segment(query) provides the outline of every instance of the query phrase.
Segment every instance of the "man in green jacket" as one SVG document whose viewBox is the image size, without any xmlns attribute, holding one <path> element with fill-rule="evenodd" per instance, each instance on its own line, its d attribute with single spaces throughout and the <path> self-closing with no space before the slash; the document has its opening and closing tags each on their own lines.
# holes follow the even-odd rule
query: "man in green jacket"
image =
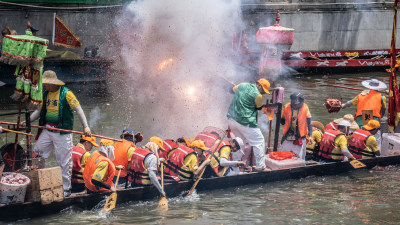
<svg viewBox="0 0 400 225">
<path fill-rule="evenodd" d="M 48 70 L 43 73 L 42 83 L 45 90 L 43 94 L 43 101 L 41 109 L 33 112 L 30 118 L 32 122 L 39 118 L 39 125 L 54 128 L 73 130 L 73 124 L 74 120 L 73 111 L 75 110 L 84 129 L 84 134 L 87 136 L 91 136 L 91 132 L 84 113 L 79 102 L 71 91 L 63 85 L 66 84 L 58 79 L 55 72 L 50 70 Z M 62 171 L 64 195 L 66 197 L 70 196 L 71 182 L 72 156 L 73 142 L 71 133 L 48 130 L 42 130 L 36 143 L 33 151 L 43 157 L 47 159 L 54 147 L 55 151 L 56 160 Z M 21 125 L 25 126 L 25 121 Z"/>
<path fill-rule="evenodd" d="M 265 169 L 264 144 L 264 138 L 260 129 L 257 124 L 257 117 L 258 113 L 257 110 L 261 110 L 263 107 L 263 103 L 262 94 L 270 94 L 269 92 L 270 82 L 263 78 L 254 83 L 242 83 L 234 87 L 233 90 L 235 94 L 227 114 L 229 127 L 232 133 L 237 137 L 239 137 L 248 142 L 253 149 L 253 151 L 256 161 L 256 170 L 260 171 Z"/>
</svg>

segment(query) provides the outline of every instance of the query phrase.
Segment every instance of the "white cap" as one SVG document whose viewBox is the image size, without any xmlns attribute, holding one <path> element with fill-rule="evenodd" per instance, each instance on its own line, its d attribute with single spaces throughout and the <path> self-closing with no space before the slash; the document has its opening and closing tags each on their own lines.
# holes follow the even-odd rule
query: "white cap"
<svg viewBox="0 0 400 225">
<path fill-rule="evenodd" d="M 336 125 L 341 126 L 350 127 L 351 126 L 350 122 L 346 120 L 343 120 L 341 121 Z"/>
<path fill-rule="evenodd" d="M 243 151 L 245 146 L 243 140 L 239 137 L 237 137 L 233 140 L 237 140 L 235 141 L 239 144 L 240 148 L 241 149 L 238 149 Z"/>
</svg>

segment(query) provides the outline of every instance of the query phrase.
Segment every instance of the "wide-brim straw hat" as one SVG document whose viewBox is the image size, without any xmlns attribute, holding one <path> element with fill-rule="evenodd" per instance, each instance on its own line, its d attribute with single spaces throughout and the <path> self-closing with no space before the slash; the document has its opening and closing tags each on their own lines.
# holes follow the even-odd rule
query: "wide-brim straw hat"
<svg viewBox="0 0 400 225">
<path fill-rule="evenodd" d="M 362 85 L 367 88 L 373 90 L 380 91 L 385 90 L 387 89 L 387 85 L 383 82 L 376 79 L 372 79 L 368 80 L 362 81 Z"/>
<path fill-rule="evenodd" d="M 324 133 L 325 133 L 325 128 L 323 124 L 317 121 L 312 121 L 311 123 L 313 127 L 317 128 L 318 129 Z"/>
<path fill-rule="evenodd" d="M 345 120 L 349 122 L 350 124 L 350 129 L 357 130 L 355 129 L 359 129 L 359 127 L 357 123 L 354 119 L 354 116 L 351 114 L 347 114 L 342 118 L 336 119 L 335 118 L 334 123 L 338 124 L 340 121 Z"/>
<path fill-rule="evenodd" d="M 45 84 L 64 85 L 65 85 L 65 83 L 57 78 L 57 76 L 55 72 L 51 70 L 48 70 L 44 72 L 42 78 L 42 83 Z"/>
</svg>

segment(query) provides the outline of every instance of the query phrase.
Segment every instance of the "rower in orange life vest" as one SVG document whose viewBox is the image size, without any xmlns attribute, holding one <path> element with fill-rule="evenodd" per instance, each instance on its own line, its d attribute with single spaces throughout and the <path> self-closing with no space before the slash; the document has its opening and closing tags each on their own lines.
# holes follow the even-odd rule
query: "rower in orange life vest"
<svg viewBox="0 0 400 225">
<path fill-rule="evenodd" d="M 320 148 L 320 143 L 322 139 L 322 136 L 325 131 L 324 127 L 321 123 L 316 121 L 312 121 L 312 138 L 308 140 L 307 139 L 306 150 L 306 160 L 317 160 L 318 158 L 318 152 Z"/>
<path fill-rule="evenodd" d="M 211 161 L 210 159 L 206 160 L 198 167 L 199 161 L 198 157 L 204 160 L 205 157 L 203 153 L 204 150 L 210 150 L 204 144 L 201 140 L 196 140 L 190 143 L 191 148 L 184 145 L 185 141 L 181 142 L 180 146 L 174 150 L 172 150 L 168 155 L 168 159 L 164 171 L 166 175 L 167 175 L 176 181 L 183 180 L 191 180 L 194 176 L 198 176 L 205 166 Z"/>
<path fill-rule="evenodd" d="M 377 91 L 382 91 L 387 88 L 386 84 L 376 79 L 369 80 L 362 81 L 362 85 L 368 89 L 363 91 L 353 99 L 341 105 L 343 109 L 353 105 L 357 107 L 355 117 L 357 123 L 361 128 L 363 125 L 363 120 L 362 115 L 364 110 L 372 110 L 373 118 L 363 118 L 366 120 L 372 119 L 376 120 L 380 122 L 382 117 L 385 115 L 386 105 L 386 97 L 382 95 L 383 94 Z M 382 132 L 378 131 L 375 136 L 378 143 L 379 148 L 381 144 L 381 133 Z"/>
<path fill-rule="evenodd" d="M 131 128 L 127 128 L 122 131 L 122 134 L 119 136 L 122 140 L 122 142 L 115 142 L 114 147 L 115 158 L 112 162 L 116 165 L 120 165 L 124 166 L 124 170 L 121 171 L 120 177 L 118 183 L 119 184 L 126 184 L 127 182 L 127 168 L 130 161 L 132 157 L 132 155 L 136 147 L 135 145 L 143 140 L 141 133 L 137 133 Z M 114 180 L 115 182 L 117 177 L 115 177 Z"/>
<path fill-rule="evenodd" d="M 364 125 L 362 129 L 358 129 L 354 132 L 349 141 L 349 150 L 356 159 L 373 158 L 380 155 L 380 151 L 376 139 L 373 135 L 377 133 L 380 128 L 380 123 L 375 120 L 370 120 L 367 125 Z"/>
<path fill-rule="evenodd" d="M 114 155 L 114 150 L 113 141 L 102 139 L 100 142 L 100 150 L 96 151 L 91 155 L 86 164 L 85 168 L 83 172 L 83 176 L 87 190 L 88 194 L 95 192 L 109 192 L 107 191 L 115 192 L 116 190 L 113 185 L 113 178 L 117 174 L 116 170 L 122 170 L 123 166 L 121 165 L 115 166 L 112 162 Z"/>
<path fill-rule="evenodd" d="M 312 135 L 311 115 L 309 110 L 307 104 L 304 103 L 304 97 L 300 92 L 296 92 L 290 95 L 291 102 L 286 104 L 282 111 L 281 124 L 284 125 L 283 132 L 282 143 L 280 147 L 280 151 L 289 151 L 295 153 L 301 159 L 305 160 L 306 150 L 306 136 L 308 135 L 310 140 Z"/>
<path fill-rule="evenodd" d="M 322 137 L 320 145 L 320 150 L 318 154 L 321 162 L 335 162 L 344 160 L 345 155 L 350 161 L 356 158 L 351 154 L 347 148 L 347 140 L 346 135 L 348 135 L 350 124 L 347 120 L 343 120 L 338 123 L 338 130 L 326 130 Z"/>
<path fill-rule="evenodd" d="M 73 146 L 72 157 L 72 166 L 71 187 L 71 192 L 74 193 L 81 192 L 85 190 L 85 186 L 83 178 L 83 171 L 88 159 L 90 156 L 90 151 L 91 151 L 93 147 L 99 147 L 99 146 L 96 142 L 96 138 L 94 137 L 90 137 L 83 135 L 82 135 L 79 143 L 75 146 Z"/>
<path fill-rule="evenodd" d="M 210 132 L 205 132 L 203 131 L 194 137 L 194 140 L 199 140 L 203 141 L 206 147 L 211 148 L 214 144 L 217 139 L 220 139 L 219 135 L 217 133 L 213 132 L 209 133 Z"/>
<path fill-rule="evenodd" d="M 131 183 L 132 187 L 140 185 L 149 185 L 153 184 L 159 191 L 161 195 L 165 197 L 165 193 L 162 189 L 157 177 L 158 163 L 158 153 L 159 149 L 164 150 L 163 146 L 163 142 L 161 138 L 157 137 L 151 137 L 148 142 L 144 147 L 140 148 L 136 148 L 132 155 L 129 165 L 128 170 L 128 179 Z"/>
<path fill-rule="evenodd" d="M 219 177 L 236 175 L 240 173 L 239 166 L 246 166 L 246 163 L 243 161 L 232 161 L 232 153 L 239 151 L 243 151 L 244 147 L 244 143 L 242 139 L 238 137 L 235 138 L 230 140 L 231 141 L 225 140 L 221 143 L 219 142 L 214 145 L 210 150 L 206 152 L 206 157 L 209 157 L 207 152 L 212 151 L 216 147 L 215 153 L 212 155 L 211 160 L 209 165 L 213 172 L 212 176 L 217 176 Z"/>
</svg>

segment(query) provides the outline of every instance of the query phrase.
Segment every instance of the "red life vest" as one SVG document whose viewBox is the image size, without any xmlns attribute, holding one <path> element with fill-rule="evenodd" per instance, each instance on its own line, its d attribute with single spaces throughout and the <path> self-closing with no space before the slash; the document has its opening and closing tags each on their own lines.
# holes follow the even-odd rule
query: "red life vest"
<svg viewBox="0 0 400 225">
<path fill-rule="evenodd" d="M 194 150 L 188 147 L 184 146 L 179 146 L 178 148 L 170 152 L 164 171 L 165 173 L 177 181 L 182 180 L 189 180 L 193 178 L 193 171 L 190 171 L 182 169 L 184 165 L 184 161 L 186 157 L 192 154 L 196 154 Z"/>
<path fill-rule="evenodd" d="M 81 165 L 81 161 L 82 157 L 86 152 L 86 150 L 82 148 L 77 146 L 73 146 L 72 157 L 72 163 L 73 163 L 72 167 L 72 171 L 71 182 L 74 183 L 84 183 L 83 176 L 83 169 Z"/>
<path fill-rule="evenodd" d="M 198 134 L 194 139 L 195 140 L 199 140 L 203 141 L 205 145 L 207 148 L 211 148 L 214 144 L 215 142 L 218 138 L 217 136 L 207 132 L 202 132 Z"/>
<path fill-rule="evenodd" d="M 212 157 L 210 165 L 215 174 L 216 175 L 220 177 L 224 176 L 224 175 L 229 168 L 230 167 L 224 167 L 220 166 L 220 157 L 221 159 L 220 152 L 221 148 L 225 146 L 229 146 L 230 148 L 232 147 L 230 142 L 227 140 L 226 140 L 221 143 L 218 144 L 218 147 L 216 143 L 210 150 L 213 150 L 216 146 L 217 148 L 217 149 L 213 155 L 212 153 Z M 205 151 L 206 159 L 209 158 L 212 152 L 210 151 Z M 230 154 L 230 156 L 229 160 L 232 160 L 232 154 Z M 213 162 L 214 159 L 216 163 Z"/>
<path fill-rule="evenodd" d="M 111 186 L 113 185 L 113 179 L 116 174 L 116 170 L 114 164 L 106 157 L 102 155 L 97 151 L 95 151 L 91 157 L 88 160 L 86 164 L 85 168 L 83 172 L 83 176 L 85 183 L 86 188 L 94 192 L 107 192 L 111 191 L 105 188 L 100 188 L 100 189 L 92 183 L 92 177 L 98 166 L 101 162 L 107 162 L 108 164 L 108 169 L 107 173 L 108 175 L 107 180 L 103 182 Z"/>
<path fill-rule="evenodd" d="M 366 141 L 369 136 L 371 136 L 371 132 L 361 129 L 357 129 L 352 135 L 349 141 L 349 150 L 356 159 L 361 159 L 364 157 L 362 156 L 369 157 L 375 157 L 375 153 L 374 152 L 366 151 Z"/>
<path fill-rule="evenodd" d="M 114 165 L 120 165 L 124 166 L 124 169 L 122 170 L 121 171 L 120 177 L 125 177 L 127 176 L 128 156 L 128 151 L 130 147 L 136 148 L 133 142 L 123 139 L 122 142 L 115 142 L 114 147 L 114 153 L 115 157 L 114 162 L 113 160 Z"/>
<path fill-rule="evenodd" d="M 343 160 L 343 154 L 341 153 L 341 149 L 336 149 L 334 143 L 337 137 L 341 135 L 344 135 L 341 131 L 337 130 L 328 130 L 322 135 L 322 139 L 320 145 L 320 150 L 318 153 L 319 156 L 326 159 L 339 161 Z"/>
<path fill-rule="evenodd" d="M 139 185 L 150 185 L 151 181 L 148 175 L 148 171 L 145 167 L 144 165 L 144 161 L 148 155 L 153 154 L 153 152 L 145 148 L 136 148 L 132 155 L 132 157 L 129 165 L 128 178 L 129 181 Z"/>
<path fill-rule="evenodd" d="M 337 130 L 338 128 L 337 123 L 336 123 L 333 121 L 331 122 L 325 126 L 325 131 L 330 129 L 333 130 Z"/>
<path fill-rule="evenodd" d="M 167 139 L 163 141 L 163 148 L 166 150 L 159 149 L 160 151 L 158 153 L 159 158 L 162 158 L 167 159 L 168 157 L 169 152 L 178 147 L 178 145 L 170 139 Z"/>
</svg>

